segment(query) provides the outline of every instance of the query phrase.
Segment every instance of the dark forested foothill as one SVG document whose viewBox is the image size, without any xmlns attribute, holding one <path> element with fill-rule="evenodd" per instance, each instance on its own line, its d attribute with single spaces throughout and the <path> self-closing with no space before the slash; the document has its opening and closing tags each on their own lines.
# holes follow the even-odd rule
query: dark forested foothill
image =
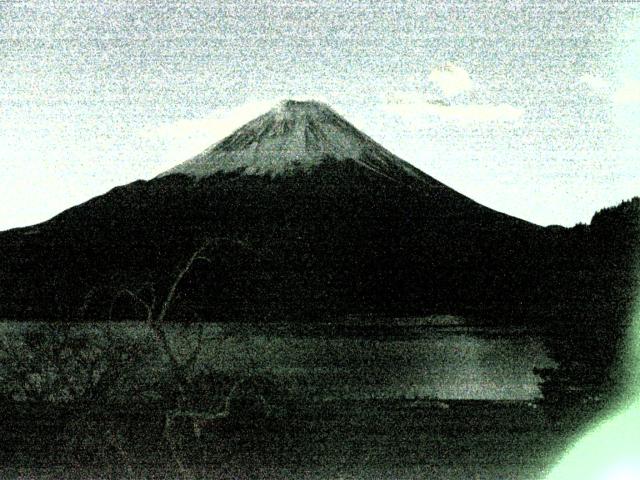
<svg viewBox="0 0 640 480">
<path fill-rule="evenodd" d="M 547 345 L 550 354 L 559 364 L 559 369 L 544 369 L 539 372 L 544 380 L 541 387 L 545 398 L 553 402 L 573 404 L 588 401 L 603 403 L 619 394 L 625 379 L 623 349 L 628 338 L 638 286 L 638 273 L 640 253 L 640 198 L 636 197 L 617 206 L 597 211 L 589 225 L 579 225 L 569 230 L 556 251 L 555 268 L 550 274 L 551 281 L 545 289 L 551 305 L 555 305 L 556 311 L 551 311 L 547 320 Z"/>
</svg>

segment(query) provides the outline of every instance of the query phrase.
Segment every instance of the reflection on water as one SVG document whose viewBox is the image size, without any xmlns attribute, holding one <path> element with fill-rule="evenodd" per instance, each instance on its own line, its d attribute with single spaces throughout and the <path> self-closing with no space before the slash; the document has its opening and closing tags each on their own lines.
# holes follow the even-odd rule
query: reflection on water
<svg viewBox="0 0 640 480">
<path fill-rule="evenodd" d="M 222 334 L 216 346 L 206 350 L 207 360 L 232 369 L 257 368 L 278 376 L 286 376 L 292 384 L 303 385 L 310 395 L 321 398 L 342 397 L 367 398 L 410 398 L 427 397 L 447 399 L 532 399 L 539 396 L 534 367 L 545 367 L 554 365 L 545 355 L 539 338 L 520 329 L 477 327 L 464 326 L 457 322 L 446 324 L 412 320 L 397 322 L 393 326 L 358 322 L 305 325 L 297 324 L 276 324 L 264 325 L 228 324 L 221 327 Z"/>
</svg>

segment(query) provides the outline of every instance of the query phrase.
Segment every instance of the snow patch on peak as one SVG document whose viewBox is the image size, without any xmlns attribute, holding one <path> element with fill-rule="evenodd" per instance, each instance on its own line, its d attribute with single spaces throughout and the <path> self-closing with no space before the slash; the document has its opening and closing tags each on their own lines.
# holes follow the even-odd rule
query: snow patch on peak
<svg viewBox="0 0 640 480">
<path fill-rule="evenodd" d="M 268 112 L 256 118 L 193 158 L 160 175 L 180 173 L 200 178 L 219 172 L 242 171 L 247 174 L 276 176 L 310 170 L 326 161 L 353 161 L 383 176 L 395 178 L 401 173 L 424 179 L 424 174 L 392 154 L 353 126 L 325 104 L 315 101 L 283 100 Z"/>
<path fill-rule="evenodd" d="M 286 113 L 299 112 L 315 113 L 322 112 L 332 112 L 331 108 L 327 105 L 321 102 L 313 100 L 282 99 L 275 107 L 274 111 Z"/>
</svg>

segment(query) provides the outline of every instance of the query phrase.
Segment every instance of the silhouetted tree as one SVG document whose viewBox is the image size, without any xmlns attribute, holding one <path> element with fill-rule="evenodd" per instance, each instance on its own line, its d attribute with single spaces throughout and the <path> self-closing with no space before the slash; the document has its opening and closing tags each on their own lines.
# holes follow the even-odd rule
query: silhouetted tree
<svg viewBox="0 0 640 480">
<path fill-rule="evenodd" d="M 164 434 L 177 464 L 184 475 L 189 474 L 175 440 L 178 434 L 175 430 L 176 423 L 187 423 L 195 436 L 199 439 L 201 430 L 204 426 L 226 418 L 230 415 L 232 404 L 236 403 L 242 408 L 247 407 L 238 399 L 244 396 L 252 396 L 254 401 L 265 402 L 256 392 L 246 388 L 256 383 L 256 375 L 247 375 L 233 381 L 222 403 L 217 410 L 209 411 L 193 403 L 190 393 L 194 388 L 195 366 L 203 347 L 204 339 L 204 322 L 197 310 L 188 300 L 188 292 L 180 291 L 197 262 L 212 263 L 210 256 L 214 246 L 223 243 L 231 243 L 250 249 L 246 244 L 240 241 L 223 238 L 205 238 L 195 249 L 185 262 L 177 268 L 174 275 L 161 295 L 155 283 L 148 282 L 136 289 L 128 288 L 121 288 L 116 291 L 111 303 L 109 315 L 110 320 L 121 299 L 129 299 L 133 306 L 138 306 L 143 314 L 143 322 L 153 333 L 162 351 L 168 359 L 177 390 L 177 396 L 173 408 L 166 412 Z M 176 326 L 171 317 L 178 312 L 182 321 L 190 317 L 188 325 L 196 329 L 196 334 L 189 353 L 183 354 L 178 352 L 167 332 L 168 323 Z"/>
</svg>

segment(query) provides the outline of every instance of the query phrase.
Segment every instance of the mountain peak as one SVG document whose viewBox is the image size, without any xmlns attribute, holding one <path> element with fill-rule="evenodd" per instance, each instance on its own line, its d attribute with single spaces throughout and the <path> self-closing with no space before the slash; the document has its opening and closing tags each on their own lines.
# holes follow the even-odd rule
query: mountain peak
<svg viewBox="0 0 640 480">
<path fill-rule="evenodd" d="M 252 175 L 278 175 L 309 171 L 327 161 L 353 161 L 383 176 L 396 178 L 401 171 L 416 178 L 427 176 L 392 154 L 352 125 L 327 105 L 316 101 L 301 101 L 288 99 L 280 102 L 268 112 L 252 120 L 198 155 L 160 175 L 179 173 L 199 178 L 206 177 L 216 173 L 238 171 Z"/>
<path fill-rule="evenodd" d="M 321 102 L 313 100 L 302 100 L 286 99 L 279 102 L 272 111 L 288 114 L 302 114 L 300 113 L 315 115 L 313 114 L 333 113 L 333 110 L 327 105 Z"/>
</svg>

